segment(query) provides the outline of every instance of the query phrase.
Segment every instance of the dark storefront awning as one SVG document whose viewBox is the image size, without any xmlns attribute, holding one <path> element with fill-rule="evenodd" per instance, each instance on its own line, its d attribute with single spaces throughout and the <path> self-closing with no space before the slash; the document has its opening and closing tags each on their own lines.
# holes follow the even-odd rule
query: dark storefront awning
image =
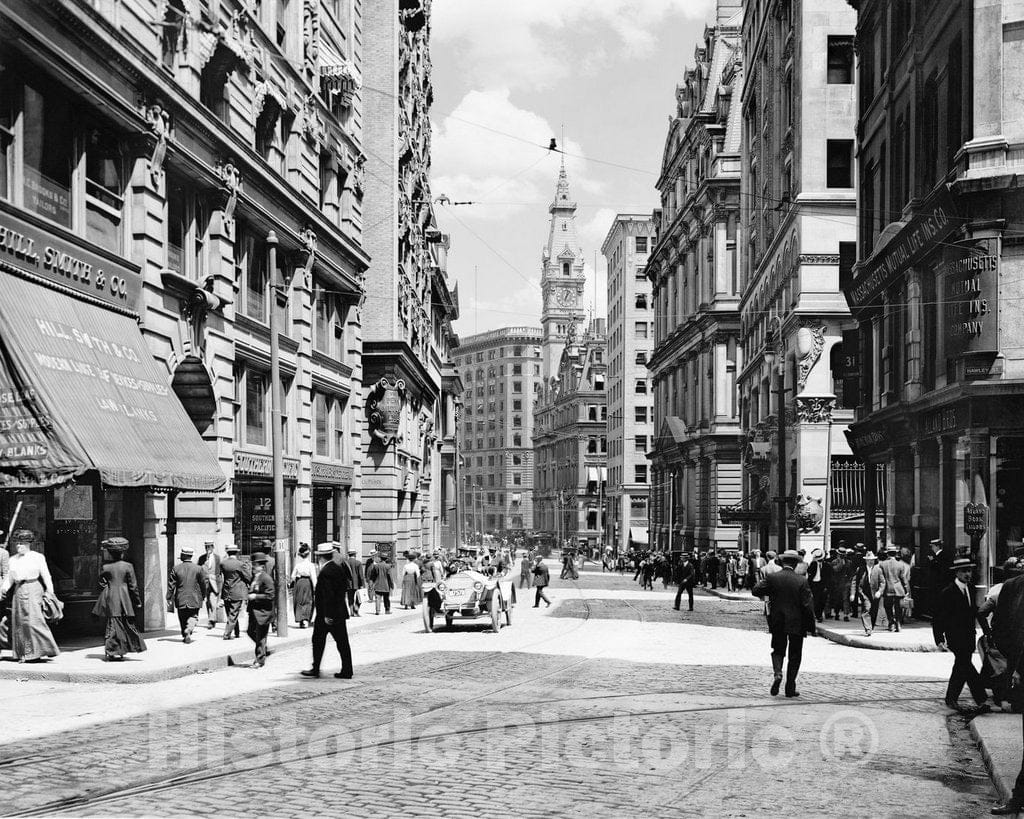
<svg viewBox="0 0 1024 819">
<path fill-rule="evenodd" d="M 225 476 L 171 389 L 166 371 L 154 360 L 135 320 L 11 275 L 0 275 L 0 487 L 31 488 L 58 485 L 92 469 L 98 471 L 103 482 L 111 486 L 214 491 L 225 485 Z"/>
</svg>

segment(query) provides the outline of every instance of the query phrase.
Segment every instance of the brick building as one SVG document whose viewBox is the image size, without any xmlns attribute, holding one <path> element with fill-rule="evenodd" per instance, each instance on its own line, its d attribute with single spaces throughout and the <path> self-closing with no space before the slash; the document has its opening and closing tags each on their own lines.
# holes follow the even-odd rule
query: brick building
<svg viewBox="0 0 1024 819">
<path fill-rule="evenodd" d="M 529 327 L 507 327 L 463 338 L 455 360 L 464 386 L 459 436 L 459 450 L 463 458 L 462 517 L 465 533 L 517 534 L 532 531 L 534 518 L 534 481 L 533 456 L 534 406 L 541 387 L 541 329 Z"/>
<path fill-rule="evenodd" d="M 608 482 L 606 488 L 607 529 L 603 541 L 620 554 L 634 546 L 643 548 L 648 542 L 649 466 L 646 454 L 652 443 L 654 427 L 652 392 L 647 364 L 653 350 L 654 340 L 650 328 L 654 307 L 650 284 L 645 273 L 648 255 L 657 240 L 651 216 L 632 214 L 618 214 L 601 246 L 607 267 L 608 342 L 607 425 L 608 451 Z"/>
</svg>

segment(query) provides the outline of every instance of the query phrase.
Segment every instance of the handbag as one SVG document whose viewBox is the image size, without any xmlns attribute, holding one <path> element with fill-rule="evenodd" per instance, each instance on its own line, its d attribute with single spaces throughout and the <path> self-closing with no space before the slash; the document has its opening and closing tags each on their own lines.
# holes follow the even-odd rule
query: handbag
<svg viewBox="0 0 1024 819">
<path fill-rule="evenodd" d="M 913 614 L 914 600 L 909 594 L 900 599 L 900 605 L 905 615 L 909 616 Z"/>
<path fill-rule="evenodd" d="M 369 591 L 364 587 L 362 587 L 357 590 L 357 598 L 360 605 L 365 604 L 369 602 Z"/>
<path fill-rule="evenodd" d="M 42 613 L 44 618 L 48 624 L 53 625 L 59 624 L 62 620 L 64 616 L 64 604 L 51 592 L 47 591 L 43 593 L 42 602 Z"/>
</svg>

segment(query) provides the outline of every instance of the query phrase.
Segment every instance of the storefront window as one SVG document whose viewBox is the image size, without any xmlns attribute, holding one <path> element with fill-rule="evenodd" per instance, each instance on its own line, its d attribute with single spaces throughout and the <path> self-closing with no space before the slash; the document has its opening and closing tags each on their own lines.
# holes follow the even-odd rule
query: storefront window
<svg viewBox="0 0 1024 819">
<path fill-rule="evenodd" d="M 1020 547 L 1024 541 L 1024 437 L 1000 436 L 997 440 L 995 517 L 996 533 L 994 564 L 1000 565 Z"/>
<path fill-rule="evenodd" d="M 245 555 L 261 549 L 263 545 L 262 540 L 275 540 L 275 520 L 273 500 L 273 489 L 271 483 L 244 483 L 236 481 L 234 485 L 235 512 L 234 525 L 236 540 Z M 291 541 L 293 537 L 294 485 L 286 484 L 284 488 L 284 537 Z"/>
<path fill-rule="evenodd" d="M 330 438 L 328 429 L 329 417 L 329 410 L 327 397 L 322 393 L 315 393 L 313 400 L 316 454 L 325 457 L 330 457 Z"/>
<path fill-rule="evenodd" d="M 12 170 L 15 107 L 14 102 L 14 95 L 10 83 L 0 77 L 0 198 L 9 199 L 11 194 L 10 189 L 10 181 Z"/>
<path fill-rule="evenodd" d="M 26 84 L 24 92 L 23 128 L 24 138 L 23 153 L 24 205 L 26 209 L 67 227 L 72 225 L 71 172 L 74 151 L 74 133 L 69 106 L 52 102 L 41 92 Z"/>
</svg>

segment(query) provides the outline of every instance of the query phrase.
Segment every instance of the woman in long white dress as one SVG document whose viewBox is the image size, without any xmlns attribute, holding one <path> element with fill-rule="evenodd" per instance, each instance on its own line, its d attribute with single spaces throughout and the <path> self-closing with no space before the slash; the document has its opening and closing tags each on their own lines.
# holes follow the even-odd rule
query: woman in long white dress
<svg viewBox="0 0 1024 819">
<path fill-rule="evenodd" d="M 404 568 L 402 584 L 401 605 L 405 608 L 415 608 L 422 600 L 422 590 L 419 565 L 415 560 L 410 557 Z"/>
<path fill-rule="evenodd" d="M 43 615 L 43 591 L 54 593 L 53 581 L 44 556 L 30 549 L 36 537 L 31 530 L 22 529 L 14 532 L 11 538 L 18 552 L 11 557 L 9 572 L 0 588 L 0 598 L 5 598 L 10 593 L 10 605 L 11 617 L 9 626 L 12 655 L 20 662 L 32 662 L 58 656 L 59 650 Z"/>
<path fill-rule="evenodd" d="M 302 544 L 292 571 L 294 617 L 300 628 L 306 628 L 313 618 L 314 604 L 314 596 L 317 571 L 309 557 L 309 548 L 306 544 Z"/>
</svg>

